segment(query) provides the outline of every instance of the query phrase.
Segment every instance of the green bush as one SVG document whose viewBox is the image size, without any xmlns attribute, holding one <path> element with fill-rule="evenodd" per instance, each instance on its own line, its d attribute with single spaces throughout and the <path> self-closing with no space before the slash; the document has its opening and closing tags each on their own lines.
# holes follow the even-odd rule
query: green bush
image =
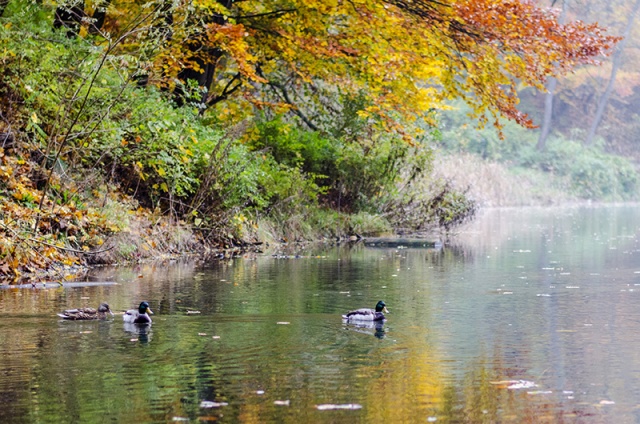
<svg viewBox="0 0 640 424">
<path fill-rule="evenodd" d="M 247 145 L 252 150 L 270 156 L 279 164 L 298 169 L 310 176 L 320 189 L 318 193 L 325 205 L 348 212 L 367 211 L 375 211 L 384 203 L 386 198 L 395 195 L 402 175 L 414 175 L 427 170 L 431 155 L 429 150 L 421 146 L 411 146 L 398 136 L 390 135 L 363 136 L 356 137 L 354 131 L 348 131 L 343 128 L 335 133 L 343 133 L 343 139 L 318 132 L 304 131 L 287 122 L 281 116 L 271 120 L 258 122 L 254 131 L 247 140 Z"/>
<path fill-rule="evenodd" d="M 579 143 L 558 138 L 549 140 L 546 150 L 540 154 L 540 161 L 538 166 L 547 170 L 552 170 L 560 175 L 569 177 L 574 189 L 579 196 L 586 199 L 609 200 L 625 200 L 632 199 L 637 196 L 638 182 L 638 174 L 631 162 L 625 158 L 605 153 L 600 146 L 586 148 Z"/>
</svg>

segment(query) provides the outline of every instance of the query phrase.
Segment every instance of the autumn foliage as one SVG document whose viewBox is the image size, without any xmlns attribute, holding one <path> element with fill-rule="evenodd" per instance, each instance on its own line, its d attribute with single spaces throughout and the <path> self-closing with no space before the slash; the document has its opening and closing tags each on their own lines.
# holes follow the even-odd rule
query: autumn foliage
<svg viewBox="0 0 640 424">
<path fill-rule="evenodd" d="M 247 222 L 246 214 L 268 214 L 320 203 L 327 207 L 356 212 L 365 199 L 371 206 L 380 196 L 394 190 L 401 177 L 412 177 L 429 170 L 425 134 L 437 126 L 434 112 L 449 107 L 450 100 L 461 98 L 484 123 L 506 117 L 531 127 L 529 118 L 517 109 L 519 85 L 541 87 L 548 76 L 571 71 L 578 65 L 596 63 L 618 41 L 596 24 L 576 22 L 560 25 L 555 10 L 539 8 L 529 1 L 469 0 L 326 0 L 62 1 L 52 2 L 0 2 L 0 18 L 2 119 L 0 131 L 15 140 L 0 149 L 0 274 L 19 275 L 18 269 L 46 268 L 57 262 L 80 263 L 86 250 L 99 251 L 104 237 L 125 227 L 107 222 L 105 206 L 121 189 L 139 213 L 162 213 L 193 226 L 205 240 L 216 231 L 230 241 L 234 228 Z M 277 147 L 283 149 L 280 160 L 274 153 Z"/>
<path fill-rule="evenodd" d="M 433 110 L 444 107 L 448 99 L 463 98 L 470 104 L 477 115 L 484 118 L 503 115 L 525 125 L 532 125 L 526 116 L 517 110 L 517 84 L 541 87 L 548 75 L 568 72 L 578 64 L 594 63 L 611 49 L 618 38 L 606 35 L 598 25 L 575 22 L 564 25 L 557 23 L 557 11 L 542 9 L 527 1 L 478 0 L 456 1 L 403 0 L 315 1 L 240 1 L 232 2 L 200 0 L 191 7 L 179 6 L 172 10 L 174 22 L 193 22 L 197 25 L 186 31 L 174 31 L 166 49 L 158 54 L 158 63 L 172 63 L 157 79 L 166 83 L 179 77 L 182 66 L 195 66 L 198 71 L 214 73 L 204 101 L 207 106 L 226 100 L 244 99 L 259 107 L 270 104 L 296 111 L 309 125 L 316 126 L 313 115 L 334 111 L 339 97 L 365 92 L 371 103 L 362 113 L 380 118 L 387 128 L 406 128 L 406 123 Z M 199 48 L 190 50 L 183 47 L 195 43 Z"/>
</svg>

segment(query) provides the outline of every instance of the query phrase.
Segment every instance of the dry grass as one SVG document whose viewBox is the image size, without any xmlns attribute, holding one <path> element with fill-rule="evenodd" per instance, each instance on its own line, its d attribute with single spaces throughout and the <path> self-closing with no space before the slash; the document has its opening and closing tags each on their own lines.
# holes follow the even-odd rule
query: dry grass
<svg viewBox="0 0 640 424">
<path fill-rule="evenodd" d="M 434 171 L 432 178 L 450 181 L 453 186 L 461 191 L 468 190 L 467 195 L 483 207 L 518 206 L 549 205 L 572 202 L 576 200 L 562 190 L 563 181 L 554 178 L 548 174 L 529 170 L 519 173 L 508 168 L 503 164 L 486 161 L 475 155 L 463 153 L 453 154 L 446 154 L 438 153 L 433 166 Z"/>
</svg>

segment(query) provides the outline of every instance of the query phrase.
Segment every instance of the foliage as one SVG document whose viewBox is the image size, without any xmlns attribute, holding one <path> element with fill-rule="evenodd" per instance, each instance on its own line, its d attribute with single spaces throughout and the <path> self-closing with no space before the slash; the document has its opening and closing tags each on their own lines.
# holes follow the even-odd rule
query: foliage
<svg viewBox="0 0 640 424">
<path fill-rule="evenodd" d="M 435 111 L 447 107 L 445 99 L 462 98 L 478 116 L 503 115 L 525 125 L 526 117 L 516 110 L 515 82 L 538 86 L 548 74 L 592 61 L 616 42 L 597 26 L 578 23 L 558 25 L 554 15 L 524 2 L 470 1 L 456 2 L 359 0 L 354 2 L 293 0 L 180 2 L 111 0 L 103 23 L 97 17 L 97 2 L 74 3 L 75 19 L 56 29 L 54 11 L 69 10 L 70 2 L 10 1 L 0 13 L 1 133 L 13 135 L 3 151 L 2 244 L 0 256 L 13 272 L 31 265 L 46 268 L 56 261 L 79 264 L 87 250 L 101 250 L 102 237 L 127 229 L 130 236 L 140 235 L 145 242 L 138 243 L 121 234 L 122 246 L 107 246 L 121 257 L 140 258 L 140 249 L 156 249 L 152 237 L 173 225 L 190 226 L 200 239 L 219 247 L 240 243 L 244 232 L 266 216 L 282 224 L 281 229 L 320 223 L 322 216 L 348 232 L 375 227 L 370 216 L 391 211 L 394 200 L 411 190 L 416 179 L 429 171 Z M 422 197 L 419 210 L 447 228 L 471 210 L 461 194 L 445 187 L 432 203 Z M 108 215 L 118 201 L 126 202 L 129 214 L 145 224 L 135 230 L 127 219 Z M 166 241 L 168 252 L 190 247 L 193 240 Z M 361 217 L 351 222 L 345 212 Z"/>
<path fill-rule="evenodd" d="M 619 67 L 612 86 L 613 90 L 597 134 L 604 139 L 607 150 L 626 156 L 631 156 L 637 161 L 640 156 L 635 141 L 640 133 L 640 129 L 637 112 L 640 107 L 640 80 L 638 46 L 640 26 L 633 24 L 630 33 L 626 38 L 626 47 L 620 52 Z M 613 60 L 604 60 L 602 66 L 594 67 L 579 67 L 559 79 L 555 90 L 552 123 L 552 129 L 567 138 L 578 140 L 575 129 L 587 129 L 592 125 L 599 102 L 612 74 Z M 610 34 L 623 35 L 630 19 L 635 19 L 632 12 L 637 0 L 613 0 L 606 2 L 591 1 L 579 2 L 566 0 L 554 2 L 556 8 L 564 7 L 568 19 L 589 22 L 597 22 L 606 28 Z M 541 123 L 545 97 L 535 90 L 520 87 L 521 109 L 528 112 L 536 123 Z M 586 139 L 586 132 L 580 135 L 581 141 Z M 546 4 L 550 3 L 538 0 L 537 4 Z"/>
<path fill-rule="evenodd" d="M 148 49 L 151 66 L 146 68 L 150 81 L 166 87 L 181 87 L 196 79 L 201 89 L 194 100 L 203 108 L 224 104 L 214 112 L 246 117 L 247 108 L 238 105 L 272 106 L 296 115 L 314 130 L 329 116 L 340 115 L 339 105 L 343 98 L 364 95 L 371 105 L 360 113 L 375 118 L 381 127 L 408 137 L 417 135 L 407 123 L 443 105 L 446 98 L 464 98 L 478 116 L 503 115 L 528 126 L 527 117 L 517 110 L 516 84 L 522 82 L 539 88 L 549 74 L 568 71 L 578 64 L 593 62 L 612 47 L 618 39 L 606 35 L 599 26 L 578 21 L 564 25 L 558 24 L 555 12 L 539 8 L 527 1 L 468 0 L 439 2 L 426 0 L 412 2 L 372 0 L 326 2 L 304 0 L 234 1 L 201 0 L 156 8 L 149 18 L 157 24 L 131 45 L 147 43 L 144 35 L 166 41 L 155 49 Z M 107 32 L 118 32 L 145 13 L 136 3 L 121 0 L 112 2 L 105 26 Z"/>
<path fill-rule="evenodd" d="M 301 169 L 319 185 L 316 195 L 320 194 L 325 204 L 340 210 L 355 212 L 362 210 L 379 211 L 386 200 L 396 195 L 403 171 L 409 177 L 405 185 L 417 175 L 427 170 L 431 152 L 423 145 L 412 146 L 395 136 L 378 134 L 373 137 L 366 136 L 373 133 L 369 127 L 358 129 L 358 120 L 350 120 L 349 126 L 339 122 L 334 133 L 339 137 L 301 130 L 286 122 L 281 115 L 271 121 L 261 121 L 247 137 L 246 144 L 253 150 L 272 157 L 280 165 Z"/>
<path fill-rule="evenodd" d="M 74 202 L 75 196 L 67 201 L 64 205 L 60 205 L 49 199 L 42 201 L 43 193 L 37 189 L 29 176 L 38 169 L 37 165 L 18 156 L 4 154 L 4 150 L 0 148 L 0 276 L 19 277 L 23 271 L 49 268 L 56 264 L 74 265 L 78 263 L 78 254 L 86 253 L 92 248 L 102 246 L 104 236 L 119 230 L 108 223 L 98 209 Z M 73 184 L 65 184 L 65 188 L 56 184 L 64 193 L 73 188 Z"/>
<path fill-rule="evenodd" d="M 450 181 L 438 179 L 429 180 L 428 185 L 418 185 L 410 190 L 403 196 L 392 199 L 387 206 L 387 215 L 393 226 L 403 232 L 411 233 L 429 231 L 436 229 L 444 229 L 447 233 L 457 226 L 472 219 L 477 212 L 478 204 L 464 192 L 453 186 Z"/>
<path fill-rule="evenodd" d="M 637 170 L 629 159 L 605 152 L 601 144 L 586 148 L 579 142 L 559 136 L 550 137 L 545 150 L 541 152 L 535 149 L 536 134 L 525 131 L 515 125 L 506 123 L 503 130 L 504 141 L 495 130 L 488 128 L 477 130 L 465 119 L 464 108 L 457 112 L 447 114 L 444 120 L 445 124 L 441 145 L 451 151 L 467 151 L 479 155 L 488 160 L 508 163 L 514 166 L 545 171 L 567 179 L 570 189 L 579 198 L 599 201 L 612 200 L 629 200 L 637 198 L 639 177 Z"/>
</svg>

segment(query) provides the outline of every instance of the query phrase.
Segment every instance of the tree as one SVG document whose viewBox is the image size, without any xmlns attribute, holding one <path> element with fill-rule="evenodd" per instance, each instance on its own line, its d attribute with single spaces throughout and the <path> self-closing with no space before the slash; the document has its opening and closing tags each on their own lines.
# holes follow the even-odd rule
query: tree
<svg viewBox="0 0 640 424">
<path fill-rule="evenodd" d="M 629 39 L 635 18 L 637 13 L 640 8 L 640 0 L 637 0 L 628 16 L 627 23 L 623 35 L 623 39 L 617 48 L 613 58 L 611 73 L 604 91 L 598 102 L 597 108 L 586 138 L 585 144 L 589 146 L 593 144 L 598 126 L 602 120 L 606 106 L 612 93 L 617 73 L 620 67 L 624 49 Z"/>
<path fill-rule="evenodd" d="M 579 64 L 594 62 L 614 45 L 618 38 L 605 35 L 600 26 L 578 22 L 559 24 L 556 11 L 539 9 L 529 2 L 488 0 L 446 1 L 361 0 L 356 2 L 292 0 L 242 1 L 232 2 L 200 0 L 188 8 L 180 5 L 174 8 L 172 38 L 155 62 L 163 69 L 155 78 L 170 86 L 180 78 L 187 88 L 190 80 L 199 84 L 202 94 L 201 104 L 208 107 L 228 102 L 217 114 L 237 103 L 236 109 L 275 107 L 294 113 L 313 128 L 321 125 L 323 117 L 340 111 L 340 99 L 364 93 L 370 102 L 361 114 L 377 119 L 388 130 L 407 132 L 407 123 L 431 110 L 442 108 L 448 99 L 462 96 L 485 123 L 492 117 L 505 116 L 527 126 L 533 126 L 529 118 L 518 110 L 516 87 L 519 82 L 540 88 L 549 76 L 566 72 Z"/>
<path fill-rule="evenodd" d="M 55 8 L 54 28 L 59 28 L 64 27 L 68 29 L 67 36 L 71 38 L 78 36 L 83 19 L 88 16 L 85 10 L 85 4 L 84 0 L 74 0 L 63 2 Z M 99 33 L 106 19 L 106 12 L 111 0 L 98 0 L 94 5 L 94 11 L 91 17 L 91 22 L 88 31 L 93 34 Z"/>
<path fill-rule="evenodd" d="M 557 79 L 553 76 L 548 78 L 546 89 L 544 111 L 542 127 L 540 133 L 536 147 L 538 151 L 544 150 L 546 145 L 546 140 L 550 132 L 553 114 L 553 107 L 554 97 L 557 85 Z M 562 0 L 561 7 L 562 12 L 559 19 L 559 23 L 564 23 L 566 16 L 567 7 L 566 6 L 567 0 Z"/>
</svg>

